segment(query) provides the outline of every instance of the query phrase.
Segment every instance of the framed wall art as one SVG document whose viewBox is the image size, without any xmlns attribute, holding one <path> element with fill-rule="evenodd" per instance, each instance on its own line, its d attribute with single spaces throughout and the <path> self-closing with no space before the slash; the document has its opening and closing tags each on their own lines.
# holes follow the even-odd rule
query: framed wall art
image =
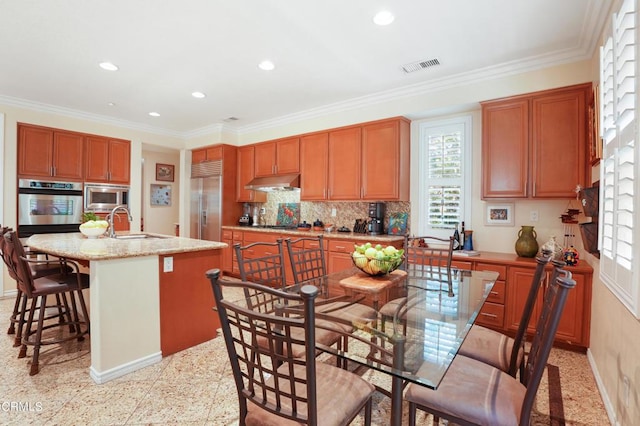
<svg viewBox="0 0 640 426">
<path fill-rule="evenodd" d="M 174 180 L 175 166 L 167 164 L 156 163 L 156 181 L 164 181 L 173 182 Z"/>
<path fill-rule="evenodd" d="M 487 204 L 485 214 L 485 225 L 490 226 L 514 226 L 514 215 L 515 215 L 513 203 L 502 203 L 500 204 Z"/>
<path fill-rule="evenodd" d="M 153 206 L 171 206 L 171 185 L 164 185 L 150 184 L 150 204 Z"/>
</svg>

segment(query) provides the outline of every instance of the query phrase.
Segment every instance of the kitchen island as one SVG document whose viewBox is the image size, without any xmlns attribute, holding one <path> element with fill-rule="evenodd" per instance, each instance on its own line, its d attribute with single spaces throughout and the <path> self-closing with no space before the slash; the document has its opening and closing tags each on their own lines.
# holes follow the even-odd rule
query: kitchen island
<svg viewBox="0 0 640 426">
<path fill-rule="evenodd" d="M 221 249 L 227 247 L 225 243 L 153 234 L 140 234 L 134 235 L 124 232 L 118 235 L 131 238 L 106 238 L 89 239 L 78 233 L 32 235 L 25 243 L 33 249 L 56 256 L 89 262 L 90 274 L 89 304 L 91 327 L 91 360 L 90 375 L 96 383 L 103 383 L 158 362 L 165 356 L 215 337 L 219 322 L 218 315 L 211 310 L 215 303 L 209 284 L 205 277 L 206 270 L 221 267 Z"/>
</svg>

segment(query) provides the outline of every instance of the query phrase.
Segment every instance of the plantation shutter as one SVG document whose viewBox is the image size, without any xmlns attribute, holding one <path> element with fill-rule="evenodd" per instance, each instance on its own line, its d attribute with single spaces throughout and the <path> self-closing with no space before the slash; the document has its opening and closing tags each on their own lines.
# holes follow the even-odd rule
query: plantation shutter
<svg viewBox="0 0 640 426">
<path fill-rule="evenodd" d="M 635 0 L 625 0 L 617 14 L 613 15 L 610 36 L 601 48 L 601 124 L 603 143 L 603 160 L 601 164 L 601 218 L 600 222 L 601 248 L 600 273 L 603 281 L 622 302 L 638 317 L 640 305 L 640 283 L 633 279 L 638 267 L 634 265 L 634 234 L 634 214 L 638 209 L 634 199 L 634 193 L 638 183 L 636 177 L 637 171 L 636 128 L 637 124 L 636 113 L 637 94 L 635 90 L 636 82 L 636 19 Z"/>
</svg>

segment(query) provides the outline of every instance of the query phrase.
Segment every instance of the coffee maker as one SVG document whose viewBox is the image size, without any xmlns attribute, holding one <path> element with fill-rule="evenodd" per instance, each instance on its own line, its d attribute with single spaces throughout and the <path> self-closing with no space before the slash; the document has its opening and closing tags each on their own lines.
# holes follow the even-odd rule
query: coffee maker
<svg viewBox="0 0 640 426">
<path fill-rule="evenodd" d="M 386 206 L 385 203 L 379 202 L 369 203 L 368 213 L 369 219 L 368 230 L 369 234 L 374 235 L 379 235 L 384 233 L 384 218 Z"/>
</svg>

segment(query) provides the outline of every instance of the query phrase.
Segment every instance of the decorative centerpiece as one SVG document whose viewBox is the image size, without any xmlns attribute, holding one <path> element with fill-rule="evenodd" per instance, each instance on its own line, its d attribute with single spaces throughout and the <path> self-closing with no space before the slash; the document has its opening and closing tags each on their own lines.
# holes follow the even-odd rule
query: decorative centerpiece
<svg viewBox="0 0 640 426">
<path fill-rule="evenodd" d="M 385 275 L 394 271 L 403 263 L 404 257 L 404 250 L 390 246 L 384 247 L 379 244 L 374 246 L 370 243 L 366 243 L 362 245 L 355 245 L 355 249 L 352 255 L 352 260 L 355 266 L 370 276 L 378 276 Z"/>
<path fill-rule="evenodd" d="M 518 233 L 518 239 L 515 244 L 515 250 L 519 257 L 524 257 L 531 258 L 535 257 L 538 252 L 539 247 L 536 239 L 537 235 L 535 231 L 533 226 L 526 226 L 522 225 Z"/>
<path fill-rule="evenodd" d="M 80 232 L 88 238 L 93 239 L 98 237 L 104 234 L 107 230 L 109 226 L 108 222 L 99 218 L 95 213 L 91 212 L 84 212 L 83 215 L 83 223 L 79 227 Z"/>
</svg>

